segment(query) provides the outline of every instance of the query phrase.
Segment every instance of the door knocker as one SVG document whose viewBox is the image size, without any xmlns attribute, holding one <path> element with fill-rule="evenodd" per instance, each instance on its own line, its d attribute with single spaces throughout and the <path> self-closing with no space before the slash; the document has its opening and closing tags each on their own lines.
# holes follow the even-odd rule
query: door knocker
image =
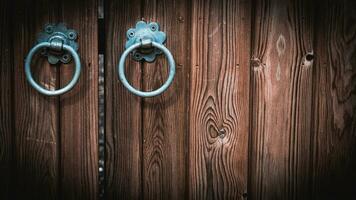
<svg viewBox="0 0 356 200">
<path fill-rule="evenodd" d="M 135 28 L 132 28 L 127 31 L 127 41 L 125 47 L 126 49 L 121 56 L 118 67 L 118 74 L 121 81 L 126 88 L 131 92 L 136 95 L 143 97 L 152 97 L 160 94 L 166 90 L 170 85 L 174 79 L 175 71 L 175 62 L 173 57 L 169 50 L 163 45 L 166 39 L 166 34 L 159 30 L 159 24 L 154 22 L 147 23 L 143 21 L 138 21 Z M 132 51 L 133 58 L 137 61 L 142 61 L 153 62 L 157 55 L 164 53 L 167 58 L 169 65 L 169 75 L 167 80 L 161 87 L 156 90 L 147 92 L 137 90 L 128 83 L 124 70 L 125 66 L 125 62 L 126 58 Z"/>
<path fill-rule="evenodd" d="M 32 87 L 42 94 L 50 96 L 60 95 L 65 93 L 69 91 L 74 87 L 77 82 L 79 78 L 81 69 L 81 65 L 79 56 L 77 52 L 78 48 L 78 44 L 74 41 L 77 39 L 77 35 L 76 31 L 68 29 L 64 24 L 52 25 L 54 24 L 50 24 L 45 26 L 44 30 L 38 36 L 37 43 L 29 52 L 25 60 L 25 71 L 26 77 Z M 54 91 L 45 89 L 41 86 L 33 79 L 31 71 L 31 62 L 34 55 L 41 50 L 41 54 L 47 58 L 50 64 L 57 64 L 58 62 L 65 63 L 69 63 L 73 58 L 75 65 L 75 72 L 71 81 L 64 87 L 60 89 Z"/>
</svg>

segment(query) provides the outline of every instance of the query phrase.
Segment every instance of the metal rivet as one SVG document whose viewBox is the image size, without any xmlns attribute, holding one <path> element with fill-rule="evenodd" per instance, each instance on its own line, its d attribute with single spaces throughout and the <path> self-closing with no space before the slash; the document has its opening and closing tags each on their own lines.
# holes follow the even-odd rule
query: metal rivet
<svg viewBox="0 0 356 200">
<path fill-rule="evenodd" d="M 141 57 L 142 56 L 138 53 L 135 53 L 134 56 L 136 59 L 140 59 Z"/>
<path fill-rule="evenodd" d="M 75 40 L 77 36 L 78 35 L 74 32 L 69 32 L 68 35 L 69 39 Z"/>
<path fill-rule="evenodd" d="M 47 49 L 45 48 L 41 50 L 40 54 L 44 56 L 47 54 Z"/>
<path fill-rule="evenodd" d="M 63 61 L 61 62 L 68 63 L 71 59 L 70 60 L 71 57 L 67 54 L 65 54 L 63 55 L 61 60 Z"/>
<path fill-rule="evenodd" d="M 131 38 L 135 36 L 135 32 L 134 29 L 129 29 L 127 32 L 127 37 Z"/>
<path fill-rule="evenodd" d="M 53 27 L 50 25 L 45 28 L 46 33 L 51 34 L 53 31 Z"/>
<path fill-rule="evenodd" d="M 151 25 L 150 29 L 153 31 L 156 31 L 157 29 L 158 28 L 154 25 Z"/>
</svg>

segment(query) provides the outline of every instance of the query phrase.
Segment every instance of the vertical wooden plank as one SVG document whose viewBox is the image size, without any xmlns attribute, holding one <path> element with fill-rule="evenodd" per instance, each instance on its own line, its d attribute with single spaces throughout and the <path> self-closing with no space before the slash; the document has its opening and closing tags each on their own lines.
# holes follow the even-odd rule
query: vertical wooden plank
<svg viewBox="0 0 356 200">
<path fill-rule="evenodd" d="M 247 187 L 249 117 L 250 45 L 250 2 L 241 0 L 211 0 L 207 1 L 195 0 L 192 6 L 192 48 L 190 104 L 189 169 L 189 198 L 194 199 L 242 199 L 246 197 Z"/>
<path fill-rule="evenodd" d="M 98 199 L 98 52 L 97 0 L 77 1 L 67 1 L 62 1 L 62 10 L 61 8 L 62 21 L 67 23 L 69 28 L 74 29 L 78 32 L 79 55 L 81 59 L 82 69 L 80 79 L 74 89 L 69 93 L 61 96 L 60 102 L 61 110 L 60 116 L 61 144 L 61 158 L 60 162 L 61 170 L 61 199 Z M 60 81 L 62 87 L 71 80 L 74 69 L 74 65 L 72 61 L 68 66 L 62 66 L 60 69 Z"/>
<path fill-rule="evenodd" d="M 0 26 L 4 29 L 0 33 L 0 42 L 1 46 L 0 51 L 0 199 L 10 199 L 11 193 L 9 192 L 13 189 L 11 187 L 13 167 L 12 165 L 13 145 L 13 137 L 14 139 L 13 128 L 13 93 L 14 95 L 13 86 L 13 77 L 12 77 L 14 68 L 13 64 L 12 39 L 12 27 L 11 23 L 12 11 L 12 6 L 9 0 L 5 0 L 0 2 Z"/>
<path fill-rule="evenodd" d="M 117 67 L 118 61 L 124 49 L 126 38 L 126 32 L 129 28 L 133 27 L 140 18 L 140 12 L 141 2 L 138 0 L 123 0 L 121 1 L 105 1 L 105 30 L 106 42 L 105 57 L 106 117 L 106 173 L 106 193 L 107 199 L 139 199 L 142 197 L 141 176 L 141 163 L 142 139 L 141 134 L 142 128 L 141 105 L 141 98 L 135 96 L 128 92 L 120 82 L 117 73 Z M 131 84 L 137 88 L 141 88 L 141 68 L 140 63 L 134 61 L 130 58 L 127 58 L 126 65 L 126 75 Z"/>
<path fill-rule="evenodd" d="M 15 163 L 14 172 L 14 195 L 13 199 L 57 199 L 59 175 L 58 172 L 58 138 L 59 134 L 58 111 L 58 98 L 54 97 L 52 98 L 40 94 L 29 85 L 25 77 L 24 68 L 24 59 L 29 51 L 35 44 L 37 39 L 37 35 L 43 28 L 46 23 L 54 23 L 58 22 L 58 13 L 59 1 L 50 2 L 46 0 L 36 1 L 28 1 L 16 0 L 13 18 L 14 34 L 14 88 L 15 95 L 13 100 L 14 104 L 15 124 L 15 146 L 14 159 Z M 37 55 L 32 62 L 32 69 L 35 79 L 41 84 L 48 89 L 54 89 L 58 86 L 57 71 L 57 66 L 48 65 L 47 59 Z"/>
<path fill-rule="evenodd" d="M 143 4 L 143 18 L 149 22 L 153 21 L 160 24 L 160 29 L 166 33 L 167 39 L 165 46 L 169 49 L 174 57 L 176 64 L 176 74 L 172 85 L 163 93 L 157 97 L 143 99 L 143 168 L 142 173 L 143 183 L 143 196 L 147 199 L 185 199 L 186 191 L 186 172 L 187 168 L 185 154 L 187 145 L 186 140 L 188 136 L 188 96 L 190 56 L 189 52 L 190 48 L 190 10 L 189 1 L 183 0 L 175 0 L 171 1 L 165 0 L 145 0 Z M 145 62 L 143 68 L 143 91 L 151 91 L 160 87 L 166 80 L 168 76 L 168 63 L 165 56 L 161 55 L 152 63 Z"/>
<path fill-rule="evenodd" d="M 356 193 L 355 189 L 356 181 L 356 101 L 356 2 L 351 0 L 343 0 L 341 1 L 318 1 L 317 14 L 317 23 L 315 24 L 318 29 L 316 35 L 316 43 L 315 47 L 316 57 L 314 89 L 313 131 L 314 133 L 312 141 L 313 149 L 312 186 L 312 197 L 315 199 L 356 199 Z"/>
<path fill-rule="evenodd" d="M 250 195 L 252 199 L 308 199 L 309 183 L 310 153 L 312 88 L 313 50 L 313 22 L 311 1 L 299 0 L 282 1 L 278 0 L 267 1 L 257 0 L 252 32 L 253 32 L 252 57 L 252 125 L 250 175 Z"/>
</svg>

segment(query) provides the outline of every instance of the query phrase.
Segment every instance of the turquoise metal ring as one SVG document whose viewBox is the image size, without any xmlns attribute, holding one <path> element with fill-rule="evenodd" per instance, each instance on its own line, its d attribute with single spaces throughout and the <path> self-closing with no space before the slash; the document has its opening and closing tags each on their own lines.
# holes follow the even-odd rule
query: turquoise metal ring
<svg viewBox="0 0 356 200">
<path fill-rule="evenodd" d="M 39 85 L 33 78 L 31 72 L 31 62 L 34 55 L 38 51 L 43 48 L 49 48 L 51 47 L 51 43 L 47 42 L 41 42 L 32 48 L 28 54 L 28 55 L 25 61 L 25 71 L 26 77 L 32 87 L 42 94 L 49 96 L 61 95 L 69 91 L 74 87 L 78 80 L 80 75 L 81 67 L 80 59 L 75 49 L 74 50 L 71 46 L 64 44 L 63 43 L 62 49 L 70 53 L 72 56 L 74 60 L 75 64 L 75 72 L 71 81 L 64 87 L 58 90 L 53 90 L 55 91 L 48 90 Z"/>
<path fill-rule="evenodd" d="M 118 67 L 118 71 L 119 77 L 124 86 L 131 92 L 136 95 L 143 97 L 151 97 L 156 96 L 162 93 L 169 87 L 172 82 L 174 78 L 175 72 L 175 62 L 173 57 L 169 50 L 166 47 L 159 43 L 152 41 L 151 43 L 153 47 L 155 47 L 159 49 L 164 53 L 167 58 L 169 65 L 169 75 L 167 80 L 161 87 L 156 90 L 147 92 L 140 91 L 131 86 L 128 82 L 126 78 L 124 70 L 125 70 L 125 62 L 126 58 L 129 54 L 131 52 L 136 49 L 141 47 L 143 45 L 141 41 L 132 45 L 125 50 L 122 55 L 120 59 Z"/>
</svg>

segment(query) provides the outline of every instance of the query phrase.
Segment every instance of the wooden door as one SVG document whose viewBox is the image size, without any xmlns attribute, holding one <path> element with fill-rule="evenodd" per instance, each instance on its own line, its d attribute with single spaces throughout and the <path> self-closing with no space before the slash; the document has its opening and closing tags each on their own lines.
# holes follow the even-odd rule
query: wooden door
<svg viewBox="0 0 356 200">
<path fill-rule="evenodd" d="M 85 1 L 27 1 L 18 0 L 14 1 L 1 1 L 1 27 L 9 27 L 1 31 L 2 46 L 1 85 L 1 119 L 0 128 L 1 142 L 0 146 L 1 174 L 1 186 L 0 199 L 97 199 L 98 193 L 98 144 L 97 140 L 98 124 L 98 70 L 97 13 L 95 0 Z M 75 87 L 70 93 L 56 97 L 48 97 L 40 94 L 28 85 L 24 72 L 24 60 L 28 52 L 35 44 L 38 33 L 43 29 L 45 24 L 65 22 L 68 27 L 77 30 L 79 36 L 78 41 L 80 45 L 79 54 L 81 59 L 82 69 L 79 81 Z M 72 78 L 73 64 L 53 66 L 49 65 L 46 59 L 36 56 L 32 63 L 33 74 L 37 81 L 49 89 L 61 88 Z"/>
<path fill-rule="evenodd" d="M 38 1 L 1 1 L 1 27 L 7 27 L 0 32 L 1 43 L 0 96 L 0 199 L 233 199 L 355 199 L 356 171 L 356 12 L 356 3 L 351 0 L 287 0 L 140 0 Z M 117 65 L 126 43 L 126 31 L 140 20 L 158 22 L 161 30 L 167 34 L 166 46 L 172 53 L 176 62 L 176 74 L 172 85 L 161 95 L 151 98 L 140 98 L 126 90 L 117 77 Z M 24 73 L 23 61 L 44 24 L 64 22 L 77 31 L 82 70 L 79 82 L 70 93 L 56 97 L 47 97 L 38 93 L 27 83 Z M 164 83 L 168 74 L 166 58 L 161 54 L 153 63 L 137 62 L 128 56 L 125 70 L 130 83 L 137 88 L 147 91 L 155 89 Z M 52 89 L 65 85 L 72 77 L 74 64 L 51 66 L 39 55 L 32 64 L 33 73 L 41 84 Z"/>
</svg>

